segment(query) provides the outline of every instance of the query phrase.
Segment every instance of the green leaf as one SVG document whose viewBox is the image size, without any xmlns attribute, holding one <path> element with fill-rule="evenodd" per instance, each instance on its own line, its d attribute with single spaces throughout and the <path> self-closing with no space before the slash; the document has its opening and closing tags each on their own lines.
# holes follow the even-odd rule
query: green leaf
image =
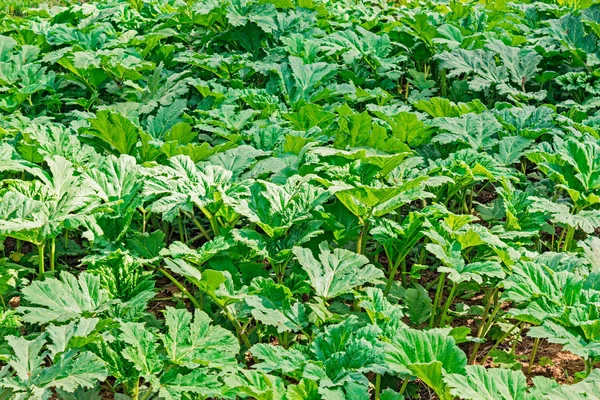
<svg viewBox="0 0 600 400">
<path fill-rule="evenodd" d="M 272 280 L 259 277 L 252 281 L 252 290 L 255 294 L 246 297 L 246 302 L 252 309 L 252 315 L 256 319 L 264 324 L 276 327 L 278 332 L 296 332 L 301 331 L 309 324 L 304 305 L 299 302 L 294 302 L 293 296 L 290 290 L 284 285 L 277 284 Z"/>
<path fill-rule="evenodd" d="M 208 375 L 205 370 L 199 369 L 195 369 L 188 373 L 182 374 L 177 372 L 177 370 L 171 370 L 163 374 L 160 378 L 160 385 L 158 393 L 161 398 L 169 400 L 177 400 L 182 398 L 184 394 L 195 394 L 204 397 L 220 397 L 222 384 L 219 380 L 216 375 Z"/>
<path fill-rule="evenodd" d="M 147 132 L 155 139 L 161 139 L 165 134 L 168 131 L 175 126 L 180 119 L 181 115 L 187 107 L 187 101 L 184 99 L 175 99 L 171 105 L 160 107 L 156 115 L 157 116 L 149 116 L 147 120 Z"/>
<path fill-rule="evenodd" d="M 407 289 L 403 297 L 406 308 L 406 313 L 413 324 L 417 326 L 428 320 L 432 311 L 432 301 L 427 292 L 421 285 L 417 285 L 413 288 Z"/>
<path fill-rule="evenodd" d="M 228 390 L 225 392 L 251 398 L 258 400 L 275 400 L 284 398 L 285 394 L 285 387 L 284 382 L 281 378 L 258 371 L 254 370 L 242 370 L 236 375 L 231 375 L 225 378 L 225 383 Z"/>
<path fill-rule="evenodd" d="M 320 400 L 323 398 L 319 392 L 318 384 L 315 382 L 307 379 L 303 379 L 297 384 L 293 385 L 289 385 L 286 392 L 286 400 Z"/>
<path fill-rule="evenodd" d="M 466 356 L 463 351 L 457 347 L 452 337 L 435 332 L 423 331 L 412 329 L 404 329 L 398 331 L 396 336 L 391 339 L 390 343 L 386 343 L 386 362 L 392 370 L 402 375 L 412 376 L 410 367 L 413 366 L 423 365 L 435 362 L 439 362 L 439 367 L 448 373 L 464 373 L 466 364 Z"/>
<path fill-rule="evenodd" d="M 448 374 L 444 376 L 444 380 L 450 389 L 451 394 L 465 400 L 532 400 L 535 398 L 528 393 L 528 387 L 525 375 L 520 371 L 515 371 L 500 368 L 488 369 L 482 366 L 476 365 L 466 367 L 466 374 Z"/>
<path fill-rule="evenodd" d="M 332 253 L 329 249 L 327 242 L 323 242 L 320 246 L 319 260 L 315 259 L 310 249 L 294 247 L 293 251 L 303 269 L 309 274 L 309 282 L 318 296 L 328 299 L 334 298 L 340 295 L 352 292 L 357 287 L 370 283 L 376 283 L 384 277 L 383 272 L 368 262 L 368 258 L 362 255 L 343 249 L 335 249 Z"/>
<path fill-rule="evenodd" d="M 300 98 L 308 100 L 311 93 L 314 87 L 320 85 L 335 73 L 337 68 L 334 65 L 322 62 L 306 64 L 299 57 L 289 57 L 289 64 L 292 71 L 293 79 L 295 83 L 296 93 L 296 98 Z"/>
<path fill-rule="evenodd" d="M 165 311 L 165 323 L 167 327 L 167 333 L 159 335 L 167 352 L 168 359 L 174 364 L 181 365 L 193 369 L 200 365 L 212 368 L 219 368 L 238 365 L 235 357 L 239 352 L 239 343 L 232 333 L 218 326 L 211 326 L 211 320 L 206 313 L 196 309 L 192 323 L 192 314 L 186 310 L 167 307 Z"/>
<path fill-rule="evenodd" d="M 140 133 L 140 129 L 128 119 L 119 114 L 114 113 L 104 110 L 97 113 L 95 118 L 89 120 L 90 127 L 86 132 L 100 139 L 104 142 L 114 151 L 118 154 L 124 154 L 135 155 L 135 147 L 139 139 Z"/>
<path fill-rule="evenodd" d="M 8 345 L 12 348 L 14 355 L 9 356 L 8 365 L 0 371 L 0 387 L 9 388 L 19 394 L 20 398 L 28 398 L 29 394 L 34 393 L 41 398 L 50 398 L 52 388 L 61 389 L 68 392 L 74 391 L 79 387 L 90 388 L 106 378 L 107 374 L 104 362 L 91 352 L 78 352 L 74 349 L 63 353 L 50 365 L 46 365 L 45 360 L 47 352 L 42 350 L 46 342 L 46 334 L 41 334 L 35 339 L 30 341 L 12 336 L 6 338 Z M 11 374 L 10 378 L 1 376 L 5 374 Z"/>
<path fill-rule="evenodd" d="M 457 118 L 441 118 L 435 121 L 435 125 L 448 133 L 439 133 L 432 138 L 432 142 L 439 143 L 443 145 L 457 142 L 470 147 L 474 150 L 482 150 L 489 149 L 498 142 L 497 133 L 501 130 L 501 126 L 493 115 L 488 112 L 480 114 L 469 113 Z"/>
<path fill-rule="evenodd" d="M 23 313 L 23 320 L 32 323 L 64 322 L 77 319 L 86 316 L 97 315 L 105 311 L 115 302 L 109 300 L 108 293 L 101 288 L 99 277 L 83 271 L 78 279 L 67 271 L 61 271 L 60 279 L 50 278 L 43 281 L 35 281 L 21 291 L 25 300 L 33 306 L 20 306 L 19 311 Z"/>
<path fill-rule="evenodd" d="M 253 366 L 258 370 L 268 373 L 274 372 L 283 373 L 292 376 L 296 376 L 298 372 L 302 370 L 308 361 L 307 355 L 298 350 L 291 348 L 285 349 L 281 346 L 277 346 L 269 344 L 260 343 L 253 346 L 250 350 L 250 352 L 256 360 L 261 360 Z"/>
<path fill-rule="evenodd" d="M 384 362 L 384 343 L 379 340 L 381 331 L 376 325 L 363 325 L 356 316 L 350 316 L 341 323 L 328 326 L 317 334 L 310 346 L 313 360 L 317 361 L 331 382 L 338 386 L 350 381 L 359 386 L 358 391 L 365 393 L 369 384 L 362 373 L 366 372 L 386 373 L 388 370 Z M 309 377 L 307 367 L 304 372 L 304 377 Z M 327 383 L 323 379 L 320 383 L 321 388 Z"/>
<path fill-rule="evenodd" d="M 251 167 L 259 157 L 267 155 L 269 153 L 253 148 L 254 147 L 243 145 L 211 156 L 206 162 L 210 165 L 214 165 L 219 166 L 227 170 L 232 172 L 233 176 L 237 178 L 240 174 Z"/>
<path fill-rule="evenodd" d="M 587 234 L 593 233 L 600 225 L 600 210 L 586 210 L 580 211 L 576 214 L 572 213 L 568 205 L 561 203 L 555 203 L 548 199 L 531 196 L 529 199 L 533 201 L 530 207 L 530 212 L 543 212 L 549 215 L 553 222 L 565 224 L 571 227 L 580 229 Z"/>
<path fill-rule="evenodd" d="M 522 137 L 516 136 L 510 136 L 501 140 L 499 144 L 499 148 L 498 153 L 496 158 L 504 165 L 511 165 L 518 162 L 523 155 L 526 149 L 531 145 L 532 141 L 528 139 Z"/>
<path fill-rule="evenodd" d="M 236 208 L 237 212 L 247 217 L 250 221 L 255 223 L 270 237 L 283 237 L 293 225 L 312 218 L 312 212 L 320 210 L 322 205 L 329 197 L 329 193 L 324 189 L 308 184 L 305 179 L 297 176 L 288 179 L 284 185 L 280 185 L 260 180 L 251 187 L 251 197 L 247 200 L 243 199 Z"/>
<path fill-rule="evenodd" d="M 136 370 L 138 370 L 142 375 L 148 379 L 157 374 L 161 371 L 163 366 L 161 361 L 156 342 L 156 336 L 150 331 L 146 329 L 142 323 L 135 323 L 129 322 L 121 324 L 120 329 L 119 339 L 128 345 L 122 352 L 122 356 L 133 364 Z"/>
<path fill-rule="evenodd" d="M 391 338 L 391 342 L 386 344 L 386 362 L 392 371 L 404 376 L 416 376 L 432 388 L 441 399 L 450 399 L 442 379 L 443 373 L 464 373 L 467 361 L 465 353 L 457 347 L 453 338 L 436 332 L 406 329 L 398 331 L 395 337 Z"/>
</svg>

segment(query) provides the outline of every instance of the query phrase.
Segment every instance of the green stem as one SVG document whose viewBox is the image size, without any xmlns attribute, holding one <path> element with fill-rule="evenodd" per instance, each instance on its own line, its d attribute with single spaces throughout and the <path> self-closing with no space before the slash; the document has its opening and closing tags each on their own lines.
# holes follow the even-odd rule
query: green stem
<svg viewBox="0 0 600 400">
<path fill-rule="evenodd" d="M 52 237 L 50 247 L 50 256 L 49 254 L 50 260 L 50 271 L 53 272 L 55 271 L 55 263 L 56 243 L 56 238 L 54 237 Z"/>
<path fill-rule="evenodd" d="M 138 400 L 139 398 L 139 378 L 138 378 L 135 384 L 134 389 L 132 395 L 132 400 Z"/>
<path fill-rule="evenodd" d="M 178 228 L 179 232 L 180 240 L 182 243 L 185 243 L 185 238 L 183 226 L 183 223 L 181 215 L 179 215 L 178 218 Z"/>
<path fill-rule="evenodd" d="M 147 389 L 145 393 L 141 400 L 146 400 L 150 398 L 153 393 L 153 391 L 149 388 Z"/>
<path fill-rule="evenodd" d="M 446 97 L 447 93 L 446 78 L 446 71 L 445 69 L 441 69 L 440 72 L 440 92 L 442 97 Z"/>
<path fill-rule="evenodd" d="M 456 293 L 458 286 L 456 283 L 453 283 L 451 289 L 451 290 L 443 307 L 442 312 L 440 316 L 439 326 L 442 327 L 444 326 L 448 311 L 456 294 Z"/>
<path fill-rule="evenodd" d="M 377 373 L 376 375 L 375 382 L 375 387 L 374 400 L 378 400 L 380 399 L 381 383 L 381 374 Z"/>
<path fill-rule="evenodd" d="M 38 250 L 38 263 L 39 271 L 38 278 L 42 279 L 44 276 L 45 269 L 44 262 L 44 251 L 45 243 L 43 242 L 37 246 Z"/>
<path fill-rule="evenodd" d="M 389 271 L 388 280 L 387 278 L 386 286 L 384 291 L 384 295 L 387 296 L 389 293 L 395 277 L 396 272 L 398 268 L 398 265 L 392 265 L 391 269 Z"/>
<path fill-rule="evenodd" d="M 143 217 L 142 224 L 142 233 L 146 233 L 146 226 L 147 222 L 146 217 L 146 211 L 144 210 L 142 210 L 142 219 Z"/>
<path fill-rule="evenodd" d="M 439 281 L 441 277 L 441 275 L 438 275 L 435 279 L 428 283 L 425 287 L 428 293 L 430 291 L 432 287 L 436 285 Z"/>
<path fill-rule="evenodd" d="M 397 272 L 400 260 L 400 259 L 396 262 L 395 263 L 391 261 L 390 253 L 385 245 L 384 246 L 384 250 L 387 256 L 389 269 L 388 270 L 388 276 L 384 293 L 386 297 L 390 290 L 394 280 L 396 272 Z M 404 281 L 403 284 L 404 286 Z"/>
<path fill-rule="evenodd" d="M 563 250 L 564 251 L 566 252 L 570 248 L 571 242 L 574 236 L 575 232 L 575 228 L 573 227 L 569 227 L 566 236 L 564 243 Z"/>
<path fill-rule="evenodd" d="M 400 394 L 403 394 L 405 391 L 408 385 L 410 379 L 408 378 L 406 378 L 403 383 L 399 391 Z"/>
<path fill-rule="evenodd" d="M 223 306 L 222 309 L 229 321 L 231 322 L 235 329 L 239 339 L 242 340 L 247 349 L 251 349 L 251 344 L 248 337 L 247 336 L 243 331 L 241 325 L 240 325 L 238 320 L 234 318 L 227 308 L 227 306 Z"/>
<path fill-rule="evenodd" d="M 569 228 L 564 228 L 566 229 L 563 229 L 560 236 L 557 242 L 557 251 L 560 251 L 560 248 L 563 243 L 563 241 L 566 231 Z"/>
<path fill-rule="evenodd" d="M 530 374 L 532 370 L 535 359 L 536 354 L 538 350 L 540 343 L 540 338 L 535 338 L 533 347 L 531 355 L 529 361 L 529 365 L 527 371 L 528 374 Z"/>
<path fill-rule="evenodd" d="M 196 217 L 184 211 L 184 214 L 193 221 L 194 225 L 201 231 L 203 237 L 204 236 L 208 241 L 212 240 L 210 236 Z"/>
<path fill-rule="evenodd" d="M 213 216 L 209 221 L 215 237 L 220 235 L 220 227 L 216 216 Z"/>
<path fill-rule="evenodd" d="M 482 338 L 485 326 L 488 324 L 486 320 L 494 297 L 497 289 L 494 289 L 488 298 L 486 303 L 486 307 L 483 314 L 476 338 Z M 477 353 L 480 346 L 481 342 L 476 342 L 473 347 L 469 360 L 469 364 L 474 364 L 476 359 Z"/>
<path fill-rule="evenodd" d="M 440 276 L 437 287 L 432 310 L 429 324 L 430 328 L 433 328 L 436 315 L 436 310 L 438 309 L 440 301 L 441 301 L 441 297 L 445 283 L 446 273 L 441 273 Z"/>
<path fill-rule="evenodd" d="M 197 300 L 194 297 L 180 282 L 163 268 L 159 266 L 159 272 L 160 272 L 172 282 L 191 302 L 194 306 L 195 308 L 200 309 L 201 309 L 201 307 Z"/>
<path fill-rule="evenodd" d="M 283 281 L 285 276 L 285 272 L 287 268 L 287 266 L 291 260 L 292 259 L 289 259 L 286 261 L 281 265 L 276 268 L 276 270 L 277 280 L 279 284 L 283 284 Z"/>
<path fill-rule="evenodd" d="M 357 242 L 356 252 L 359 254 L 364 254 L 366 249 L 366 242 L 367 242 L 366 238 L 369 225 L 368 221 L 364 222 L 360 233 Z"/>
<path fill-rule="evenodd" d="M 586 368 L 585 371 L 586 378 L 591 372 L 593 367 L 594 361 L 593 359 L 589 358 L 584 360 L 585 368 Z"/>
<path fill-rule="evenodd" d="M 403 287 L 407 287 L 408 282 L 407 269 L 406 262 L 406 258 L 402 258 L 402 262 L 400 263 L 401 269 L 401 280 Z"/>
<path fill-rule="evenodd" d="M 485 357 L 481 360 L 481 364 L 485 363 L 486 359 L 490 357 L 490 353 L 495 350 L 500 343 L 504 342 L 505 339 L 511 335 L 514 331 L 516 329 L 522 324 L 522 321 L 519 321 L 519 322 L 509 329 L 503 336 L 499 338 L 489 351 L 486 353 Z"/>
</svg>

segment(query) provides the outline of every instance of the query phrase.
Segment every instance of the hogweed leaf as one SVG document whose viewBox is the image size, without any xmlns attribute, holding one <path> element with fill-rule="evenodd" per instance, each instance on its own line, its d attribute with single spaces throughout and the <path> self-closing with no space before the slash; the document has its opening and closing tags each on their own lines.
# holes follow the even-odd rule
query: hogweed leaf
<svg viewBox="0 0 600 400">
<path fill-rule="evenodd" d="M 297 247 L 292 250 L 302 267 L 309 276 L 309 281 L 318 296 L 329 299 L 351 292 L 358 287 L 370 283 L 377 283 L 380 279 L 384 278 L 382 271 L 370 264 L 368 258 L 362 255 L 343 249 L 336 249 L 332 252 L 326 242 L 322 242 L 320 246 L 319 261 L 314 257 L 310 249 Z"/>
</svg>

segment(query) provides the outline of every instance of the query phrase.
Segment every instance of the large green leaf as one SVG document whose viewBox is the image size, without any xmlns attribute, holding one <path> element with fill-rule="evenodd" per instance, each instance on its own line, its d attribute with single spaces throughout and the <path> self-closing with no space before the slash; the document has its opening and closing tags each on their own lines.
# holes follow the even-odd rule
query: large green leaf
<svg viewBox="0 0 600 400">
<path fill-rule="evenodd" d="M 449 399 L 450 397 L 442 379 L 443 373 L 453 373 L 464 374 L 467 361 L 465 353 L 459 349 L 452 337 L 433 331 L 423 331 L 411 329 L 401 329 L 386 345 L 386 362 L 391 370 L 405 377 L 415 376 L 421 379 L 436 392 L 440 398 Z"/>
<path fill-rule="evenodd" d="M 36 339 L 30 340 L 9 336 L 6 339 L 13 352 L 9 359 L 7 364 L 0 372 L 0 387 L 12 390 L 20 398 L 49 398 L 54 388 L 69 391 L 74 391 L 79 387 L 91 388 L 106 378 L 107 374 L 104 362 L 91 352 L 79 352 L 73 349 L 63 353 L 49 365 L 45 365 L 45 358 L 48 353 L 42 350 L 46 344 L 46 334 L 41 334 Z"/>
<path fill-rule="evenodd" d="M 327 243 L 323 242 L 320 246 L 319 261 L 314 257 L 311 250 L 306 248 L 294 247 L 293 251 L 303 269 L 305 270 L 309 277 L 309 281 L 318 296 L 329 299 L 351 292 L 359 287 L 368 283 L 377 283 L 383 276 L 383 272 L 371 264 L 365 256 L 343 249 L 335 249 L 331 252 Z"/>
<path fill-rule="evenodd" d="M 174 364 L 193 368 L 201 365 L 213 368 L 238 365 L 235 357 L 239 352 L 239 343 L 232 333 L 218 326 L 211 326 L 211 320 L 204 312 L 196 310 L 192 323 L 192 314 L 186 310 L 169 307 L 165 310 L 165 323 L 167 327 L 167 333 L 160 336 L 167 353 L 169 361 Z"/>
<path fill-rule="evenodd" d="M 528 387 L 525 375 L 520 371 L 515 371 L 500 368 L 490 369 L 477 365 L 466 367 L 466 374 L 448 374 L 444 376 L 444 380 L 449 387 L 451 394 L 465 400 L 534 400 L 533 396 L 527 393 Z"/>
<path fill-rule="evenodd" d="M 304 305 L 294 300 L 291 292 L 286 286 L 273 282 L 272 280 L 258 277 L 252 281 L 252 290 L 254 294 L 247 296 L 245 300 L 252 309 L 252 315 L 259 321 L 267 325 L 276 327 L 278 332 L 296 332 L 301 331 L 309 324 Z"/>
<path fill-rule="evenodd" d="M 121 115 L 107 111 L 99 111 L 96 115 L 96 117 L 89 120 L 90 128 L 86 132 L 98 138 L 107 145 L 108 149 L 118 154 L 124 154 L 135 155 L 136 151 L 136 145 L 139 139 L 140 133 L 140 129 L 136 126 L 128 119 Z"/>
<path fill-rule="evenodd" d="M 60 279 L 50 278 L 43 281 L 35 281 L 22 290 L 24 298 L 31 305 L 18 308 L 23 314 L 23 320 L 33 323 L 63 322 L 87 316 L 97 315 L 107 310 L 115 302 L 110 300 L 107 292 L 101 286 L 99 277 L 86 272 L 81 273 L 78 278 L 63 270 L 60 275 Z"/>
</svg>

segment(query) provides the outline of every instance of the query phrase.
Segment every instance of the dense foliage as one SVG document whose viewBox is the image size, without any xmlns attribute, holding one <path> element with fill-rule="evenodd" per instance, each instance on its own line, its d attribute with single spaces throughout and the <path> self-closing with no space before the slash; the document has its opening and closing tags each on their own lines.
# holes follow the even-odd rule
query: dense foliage
<svg viewBox="0 0 600 400">
<path fill-rule="evenodd" d="M 0 399 L 272 399 L 303 400 L 431 398 L 505 400 L 599 398 L 600 373 L 600 269 L 600 5 L 585 0 L 468 2 L 435 0 L 389 2 L 382 0 L 101 0 L 84 4 L 27 10 L 22 17 L 0 15 L 0 355 Z M 559 382 L 540 375 L 538 350 L 552 345 L 581 358 L 581 367 Z"/>
</svg>

